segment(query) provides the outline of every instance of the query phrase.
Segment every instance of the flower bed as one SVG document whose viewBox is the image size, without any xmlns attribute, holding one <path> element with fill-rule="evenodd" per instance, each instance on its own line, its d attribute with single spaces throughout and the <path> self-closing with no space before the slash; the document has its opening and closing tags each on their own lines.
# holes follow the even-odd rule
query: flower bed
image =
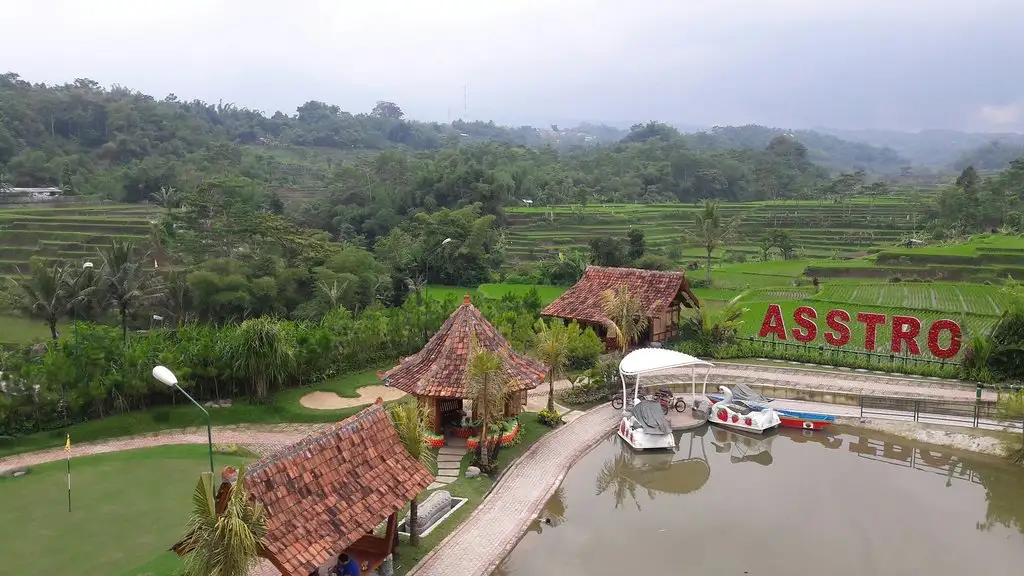
<svg viewBox="0 0 1024 576">
<path fill-rule="evenodd" d="M 488 434 L 488 441 L 492 443 L 500 440 L 501 446 L 506 447 L 510 446 L 514 443 L 518 436 L 520 431 L 520 425 L 517 419 L 512 428 L 499 436 L 498 434 Z M 480 440 L 478 436 L 472 436 L 467 439 L 467 450 L 474 451 L 478 448 Z"/>
</svg>

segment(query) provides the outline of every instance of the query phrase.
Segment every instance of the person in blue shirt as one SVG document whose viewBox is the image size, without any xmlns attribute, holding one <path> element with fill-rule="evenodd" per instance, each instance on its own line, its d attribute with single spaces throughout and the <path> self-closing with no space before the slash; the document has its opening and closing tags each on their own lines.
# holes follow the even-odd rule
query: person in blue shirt
<svg viewBox="0 0 1024 576">
<path fill-rule="evenodd" d="M 338 555 L 338 561 L 335 572 L 336 576 L 362 576 L 361 568 L 357 560 L 344 553 Z"/>
</svg>

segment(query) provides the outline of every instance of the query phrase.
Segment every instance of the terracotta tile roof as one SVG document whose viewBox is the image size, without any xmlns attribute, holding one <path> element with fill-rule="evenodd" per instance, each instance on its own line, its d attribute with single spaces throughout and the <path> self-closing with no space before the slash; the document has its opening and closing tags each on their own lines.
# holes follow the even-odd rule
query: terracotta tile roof
<svg viewBox="0 0 1024 576">
<path fill-rule="evenodd" d="M 606 319 L 602 311 L 602 293 L 609 289 L 615 290 L 622 285 L 626 285 L 630 293 L 638 297 L 645 313 L 649 317 L 657 316 L 664 312 L 678 297 L 686 307 L 699 307 L 699 301 L 690 290 L 688 281 L 682 271 L 669 272 L 627 268 L 616 268 L 588 266 L 580 280 L 558 298 L 542 310 L 541 315 L 546 316 L 573 319 L 590 323 L 602 323 Z"/>
<path fill-rule="evenodd" d="M 267 556 L 272 556 L 287 574 L 307 574 L 339 553 L 400 509 L 433 481 L 433 474 L 419 462 L 412 459 L 402 445 L 383 405 L 377 404 L 341 422 L 318 431 L 275 454 L 262 459 L 246 469 L 246 485 L 252 497 L 263 504 L 268 516 Z"/>
<path fill-rule="evenodd" d="M 471 303 L 467 294 L 463 303 L 446 321 L 421 351 L 402 360 L 398 365 L 381 375 L 382 380 L 388 385 L 417 396 L 452 398 L 464 398 L 468 396 L 465 378 L 471 338 L 475 338 L 478 346 L 497 354 L 502 358 L 505 371 L 510 381 L 508 392 L 512 393 L 535 388 L 543 382 L 547 367 L 530 357 L 517 354 L 500 334 Z"/>
</svg>

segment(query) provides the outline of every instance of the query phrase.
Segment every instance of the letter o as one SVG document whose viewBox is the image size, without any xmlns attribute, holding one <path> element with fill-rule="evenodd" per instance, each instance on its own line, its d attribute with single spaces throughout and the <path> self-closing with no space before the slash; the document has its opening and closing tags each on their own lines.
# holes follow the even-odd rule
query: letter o
<svg viewBox="0 0 1024 576">
<path fill-rule="evenodd" d="M 960 327 L 955 321 L 947 319 L 941 319 L 936 321 L 930 326 L 928 334 L 928 347 L 930 352 L 936 357 L 943 360 L 947 360 L 956 356 L 959 352 L 962 346 L 962 332 Z M 939 344 L 938 339 L 942 331 L 950 331 L 951 340 L 948 348 L 943 349 Z"/>
</svg>

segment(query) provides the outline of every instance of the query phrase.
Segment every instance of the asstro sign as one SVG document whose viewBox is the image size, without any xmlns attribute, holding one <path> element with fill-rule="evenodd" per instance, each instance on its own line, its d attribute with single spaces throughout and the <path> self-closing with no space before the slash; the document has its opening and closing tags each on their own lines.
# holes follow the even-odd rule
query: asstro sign
<svg viewBox="0 0 1024 576">
<path fill-rule="evenodd" d="M 918 342 L 923 326 L 920 320 L 911 316 L 894 315 L 866 312 L 857 312 L 856 321 L 864 325 L 865 340 L 862 347 L 868 351 L 875 351 L 879 327 L 887 327 L 891 330 L 890 351 L 895 354 L 921 355 L 921 349 Z M 818 337 L 818 312 L 810 306 L 800 306 L 794 310 L 792 318 L 796 326 L 787 331 L 781 306 L 772 303 L 768 308 L 758 335 L 760 339 L 770 335 L 784 341 L 790 337 L 802 343 L 810 343 Z M 962 345 L 962 329 L 954 320 L 942 319 L 932 322 L 927 329 L 927 348 L 932 355 L 940 359 L 951 359 L 957 355 Z M 851 330 L 849 324 L 852 320 L 851 313 L 841 309 L 831 309 L 825 316 L 825 322 L 830 331 L 824 333 L 824 339 L 830 346 L 845 347 L 851 341 Z M 949 332 L 949 343 L 944 348 L 940 343 L 941 335 Z"/>
</svg>

